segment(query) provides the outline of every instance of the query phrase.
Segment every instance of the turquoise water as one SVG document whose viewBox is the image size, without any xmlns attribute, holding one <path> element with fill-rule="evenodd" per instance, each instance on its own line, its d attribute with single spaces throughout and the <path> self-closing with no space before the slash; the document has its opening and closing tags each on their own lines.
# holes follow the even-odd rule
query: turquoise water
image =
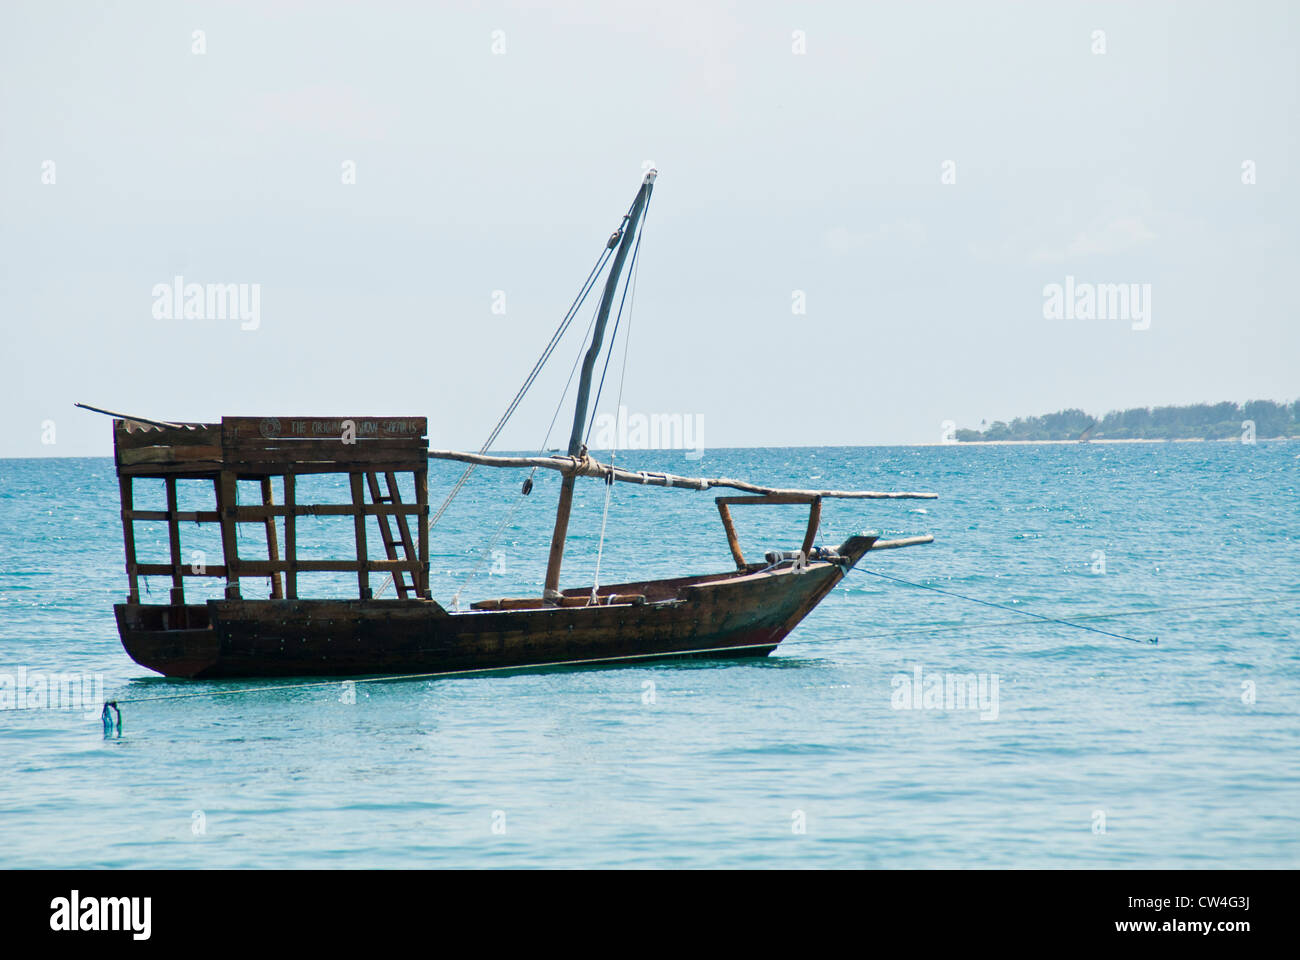
<svg viewBox="0 0 1300 960">
<path fill-rule="evenodd" d="M 1114 611 L 1155 611 L 1081 622 L 1160 643 L 1136 644 L 1048 624 L 854 573 L 766 660 L 556 670 L 359 686 L 350 705 L 337 684 L 273 690 L 253 682 L 184 683 L 151 676 L 121 651 L 110 606 L 125 595 L 115 477 L 109 459 L 0 460 L 0 676 L 44 671 L 101 675 L 107 696 L 125 700 L 181 692 L 245 691 L 237 695 L 123 705 L 123 737 L 105 741 L 96 710 L 0 709 L 0 867 L 374 867 L 453 866 L 660 867 L 1294 867 L 1300 864 L 1300 518 L 1297 495 L 1300 443 L 1065 446 L 717 450 L 696 463 L 669 451 L 635 455 L 636 465 L 805 486 L 935 489 L 941 501 L 828 503 L 820 542 L 835 544 L 857 529 L 935 534 L 936 544 L 866 557 L 863 567 L 1051 615 L 1078 618 Z M 480 470 L 434 533 L 433 588 L 440 601 L 539 593 L 557 478 L 545 475 L 506 526 L 495 557 L 479 553 L 516 501 L 521 474 Z M 619 486 L 613 493 L 601 581 L 727 569 L 731 562 L 710 495 Z M 997 676 L 997 709 L 898 709 L 900 685 L 919 668 L 923 677 Z M 591 582 L 605 488 L 580 484 L 564 585 Z M 750 552 L 798 546 L 804 514 L 796 508 L 738 508 L 741 537 Z M 306 557 L 346 551 L 350 530 L 323 522 L 302 527 Z M 165 527 L 139 523 L 142 557 L 165 555 Z M 187 527 L 183 546 L 220 557 L 216 538 Z M 430 497 L 446 492 L 456 468 L 435 464 Z M 182 498 L 210 509 L 198 487 Z"/>
</svg>

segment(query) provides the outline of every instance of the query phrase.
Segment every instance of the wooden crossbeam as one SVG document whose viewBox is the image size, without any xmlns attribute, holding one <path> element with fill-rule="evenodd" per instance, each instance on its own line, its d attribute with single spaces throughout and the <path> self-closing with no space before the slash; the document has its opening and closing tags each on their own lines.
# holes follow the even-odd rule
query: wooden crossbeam
<svg viewBox="0 0 1300 960">
<path fill-rule="evenodd" d="M 927 492 L 897 491 L 877 491 L 809 490 L 766 487 L 731 478 L 710 478 L 688 477 L 653 471 L 634 471 L 599 462 L 587 456 L 505 457 L 456 451 L 429 449 L 429 458 L 451 460 L 473 464 L 497 467 L 531 468 L 538 467 L 560 471 L 568 477 L 581 476 L 605 478 L 627 483 L 698 490 L 726 487 L 758 495 L 812 497 L 852 499 L 937 499 L 938 494 Z"/>
</svg>

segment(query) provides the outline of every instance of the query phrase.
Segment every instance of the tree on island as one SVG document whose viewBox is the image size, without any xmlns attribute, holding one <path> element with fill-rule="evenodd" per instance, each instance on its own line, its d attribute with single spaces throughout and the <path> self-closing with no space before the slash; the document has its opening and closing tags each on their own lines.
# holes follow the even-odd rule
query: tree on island
<svg viewBox="0 0 1300 960">
<path fill-rule="evenodd" d="M 1255 438 L 1300 437 L 1300 399 L 1288 404 L 1264 400 L 1252 400 L 1242 405 L 1230 401 L 1179 406 L 1142 407 L 1110 412 L 1098 419 L 1079 409 L 1070 409 L 1040 416 L 1013 419 L 1010 423 L 996 420 L 983 430 L 959 429 L 955 435 L 959 442 L 992 441 L 1064 441 L 1086 439 L 1149 439 L 1153 440 L 1196 439 L 1216 440 L 1242 436 L 1244 421 L 1253 421 Z"/>
</svg>

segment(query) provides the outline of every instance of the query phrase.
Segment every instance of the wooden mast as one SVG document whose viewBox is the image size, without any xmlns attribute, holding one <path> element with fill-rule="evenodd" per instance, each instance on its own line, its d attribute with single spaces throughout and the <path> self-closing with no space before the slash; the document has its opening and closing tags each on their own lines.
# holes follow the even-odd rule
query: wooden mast
<svg viewBox="0 0 1300 960">
<path fill-rule="evenodd" d="M 658 171 L 652 169 L 647 173 L 631 208 L 619 230 L 610 238 L 610 246 L 618 245 L 600 303 L 590 346 L 583 361 L 568 452 L 570 457 L 580 457 L 585 451 L 583 439 L 594 367 L 601 351 L 604 332 L 624 262 L 633 244 L 638 224 L 649 198 Z M 547 600 L 559 597 L 558 584 L 572 503 L 575 475 L 566 473 L 562 481 L 553 536 L 550 548 L 543 595 Z"/>
</svg>

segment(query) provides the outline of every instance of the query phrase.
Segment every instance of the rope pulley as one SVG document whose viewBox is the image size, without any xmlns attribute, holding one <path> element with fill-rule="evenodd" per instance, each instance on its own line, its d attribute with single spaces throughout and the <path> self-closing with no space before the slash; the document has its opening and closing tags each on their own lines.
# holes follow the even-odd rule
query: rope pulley
<svg viewBox="0 0 1300 960">
<path fill-rule="evenodd" d="M 607 243 L 607 250 L 613 251 L 621 241 L 624 231 L 625 226 L 630 219 L 629 215 L 625 214 L 621 223 L 618 229 L 612 233 Z"/>
</svg>

